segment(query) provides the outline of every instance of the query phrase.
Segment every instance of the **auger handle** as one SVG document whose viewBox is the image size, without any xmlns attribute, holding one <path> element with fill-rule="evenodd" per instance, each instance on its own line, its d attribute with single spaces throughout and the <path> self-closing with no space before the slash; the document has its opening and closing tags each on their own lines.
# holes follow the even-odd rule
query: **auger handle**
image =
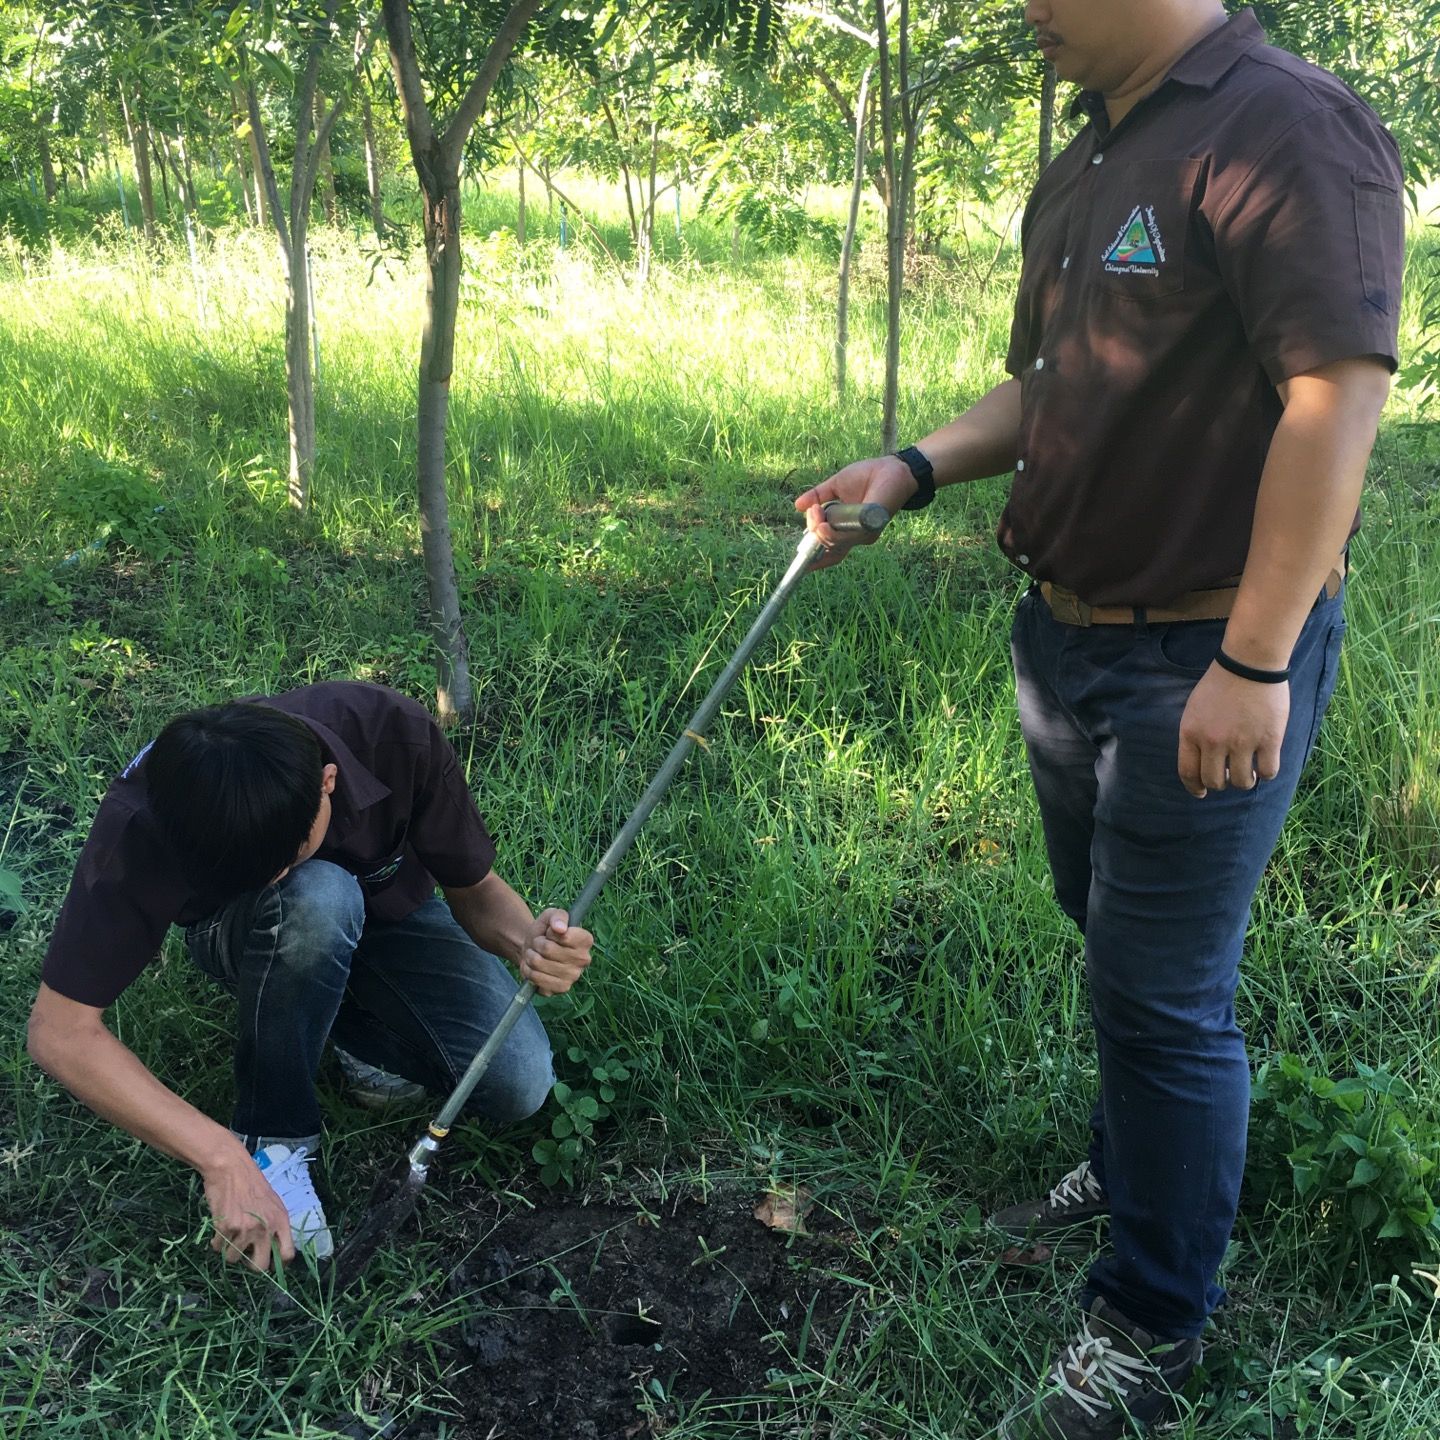
<svg viewBox="0 0 1440 1440">
<path fill-rule="evenodd" d="M 832 501 L 823 506 L 823 515 L 826 523 L 837 533 L 866 533 L 878 535 L 888 523 L 891 517 L 885 507 L 877 503 L 851 503 Z"/>
</svg>

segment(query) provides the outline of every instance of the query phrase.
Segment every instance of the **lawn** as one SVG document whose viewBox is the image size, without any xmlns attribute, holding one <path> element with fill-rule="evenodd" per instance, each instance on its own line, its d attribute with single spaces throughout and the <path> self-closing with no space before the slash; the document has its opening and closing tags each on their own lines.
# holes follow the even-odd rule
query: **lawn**
<svg viewBox="0 0 1440 1440">
<path fill-rule="evenodd" d="M 981 483 L 893 526 L 880 545 L 804 583 L 591 916 L 598 961 L 574 996 L 541 1004 L 568 1092 L 527 1125 L 459 1128 L 414 1228 L 378 1259 L 359 1293 L 328 1299 L 292 1272 L 299 1310 L 277 1310 L 271 1280 L 221 1271 L 207 1247 L 198 1181 L 78 1107 L 25 1058 L 24 1023 L 50 926 L 104 787 L 173 712 L 200 703 L 347 676 L 431 695 L 414 485 L 413 389 L 424 275 L 414 255 L 379 255 L 349 232 L 316 232 L 320 452 L 310 513 L 287 509 L 279 265 L 265 237 L 231 228 L 149 259 L 116 229 L 43 252 L 0 251 L 0 866 L 19 877 L 26 909 L 0 921 L 0 1437 L 534 1437 L 900 1437 L 981 1440 L 1072 1322 L 1090 1243 L 1013 1265 L 983 1227 L 988 1209 L 1052 1183 L 1080 1158 L 1095 1075 L 1077 938 L 1054 904 L 1013 708 L 1006 628 L 1021 587 L 990 539 L 1004 483 Z M 846 402 L 831 383 L 832 261 L 820 252 L 765 256 L 691 218 L 644 291 L 536 206 L 520 251 L 508 194 L 473 194 L 450 436 L 452 515 L 478 715 L 454 740 L 500 846 L 500 870 L 536 907 L 574 895 L 795 551 L 794 493 L 878 444 L 882 281 L 874 236 L 862 259 Z M 1250 1181 L 1223 1280 L 1231 1292 L 1176 1436 L 1431 1440 L 1440 1410 L 1440 1063 L 1434 1015 L 1440 971 L 1440 431 L 1397 396 L 1375 452 L 1339 692 L 1255 908 L 1241 1007 L 1257 1070 Z M 918 261 L 907 302 L 901 434 L 924 434 L 1000 378 L 1016 258 L 1006 251 L 992 275 Z M 118 1033 L 166 1083 L 221 1119 L 229 1104 L 229 1002 L 191 969 L 176 938 L 109 1016 Z M 424 1122 L 354 1110 L 330 1074 L 324 1182 L 341 1231 Z M 547 1187 L 534 1151 L 578 1115 L 594 1124 Z M 756 1202 L 805 1194 L 805 1235 L 754 1219 Z"/>
</svg>

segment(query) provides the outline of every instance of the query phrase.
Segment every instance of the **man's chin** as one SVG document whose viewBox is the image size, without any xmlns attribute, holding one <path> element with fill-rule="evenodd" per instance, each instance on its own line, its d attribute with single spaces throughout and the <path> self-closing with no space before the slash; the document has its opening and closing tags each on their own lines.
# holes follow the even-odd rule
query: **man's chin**
<svg viewBox="0 0 1440 1440">
<path fill-rule="evenodd" d="M 1083 77 L 1077 73 L 1078 69 L 1073 55 L 1064 45 L 1042 50 L 1042 54 L 1054 68 L 1058 77 L 1067 82 L 1083 83 Z"/>
</svg>

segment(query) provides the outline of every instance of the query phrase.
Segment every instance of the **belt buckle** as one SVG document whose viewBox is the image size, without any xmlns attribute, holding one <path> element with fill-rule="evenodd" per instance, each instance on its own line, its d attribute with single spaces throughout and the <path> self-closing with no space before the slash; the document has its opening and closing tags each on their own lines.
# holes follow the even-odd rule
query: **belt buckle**
<svg viewBox="0 0 1440 1440">
<path fill-rule="evenodd" d="M 1057 586 L 1051 586 L 1051 607 L 1056 619 L 1062 623 L 1088 628 L 1092 623 L 1092 606 L 1083 601 L 1074 593 Z"/>
</svg>

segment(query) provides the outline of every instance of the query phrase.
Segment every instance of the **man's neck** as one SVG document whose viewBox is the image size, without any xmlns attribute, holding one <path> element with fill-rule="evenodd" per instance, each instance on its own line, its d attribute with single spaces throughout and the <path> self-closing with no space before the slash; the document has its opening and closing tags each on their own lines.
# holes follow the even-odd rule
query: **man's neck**
<svg viewBox="0 0 1440 1440">
<path fill-rule="evenodd" d="M 1111 129 L 1115 128 L 1139 103 L 1160 86 L 1177 61 L 1204 38 L 1225 24 L 1228 18 L 1218 6 L 1208 7 L 1196 16 L 1182 30 L 1166 34 L 1119 87 L 1104 94 Z"/>
</svg>

